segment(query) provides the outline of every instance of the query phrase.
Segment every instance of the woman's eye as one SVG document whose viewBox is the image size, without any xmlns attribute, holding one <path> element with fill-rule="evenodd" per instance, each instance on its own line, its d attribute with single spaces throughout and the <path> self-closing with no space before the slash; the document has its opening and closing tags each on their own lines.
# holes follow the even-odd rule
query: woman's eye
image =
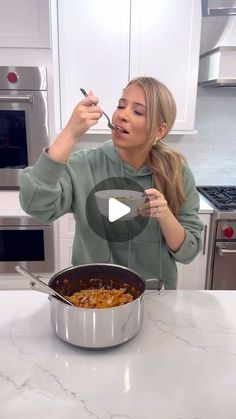
<svg viewBox="0 0 236 419">
<path fill-rule="evenodd" d="M 119 106 L 118 104 L 117 109 L 124 109 L 124 106 L 120 105 Z"/>
<path fill-rule="evenodd" d="M 135 114 L 143 116 L 145 114 L 143 112 L 136 110 L 134 112 Z"/>
</svg>

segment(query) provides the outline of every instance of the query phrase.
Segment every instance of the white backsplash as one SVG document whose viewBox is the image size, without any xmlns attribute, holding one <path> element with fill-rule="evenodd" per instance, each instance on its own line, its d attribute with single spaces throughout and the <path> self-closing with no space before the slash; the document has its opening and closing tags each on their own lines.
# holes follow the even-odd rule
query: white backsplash
<svg viewBox="0 0 236 419">
<path fill-rule="evenodd" d="M 198 133 L 191 135 L 170 135 L 166 141 L 169 145 L 184 154 L 194 175 L 197 185 L 236 185 L 236 88 L 207 88 L 199 87 L 196 110 L 196 120 L 195 127 Z M 97 146 L 111 137 L 108 135 L 86 135 L 80 144 L 80 148 Z"/>
<path fill-rule="evenodd" d="M 207 88 L 199 87 L 198 92 L 195 127 L 198 132 L 198 135 L 169 136 L 168 140 L 168 144 L 183 153 L 187 159 L 196 181 L 197 185 L 236 185 L 236 88 Z"/>
</svg>

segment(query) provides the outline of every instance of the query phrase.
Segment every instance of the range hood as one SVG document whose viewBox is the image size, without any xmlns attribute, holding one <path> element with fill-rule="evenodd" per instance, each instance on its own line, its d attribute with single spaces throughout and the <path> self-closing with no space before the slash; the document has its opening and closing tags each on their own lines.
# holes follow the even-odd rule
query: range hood
<svg viewBox="0 0 236 419">
<path fill-rule="evenodd" d="M 219 46 L 205 53 L 200 56 L 199 71 L 199 80 L 198 84 L 207 87 L 236 87 L 236 46 Z"/>
<path fill-rule="evenodd" d="M 236 7 L 226 7 L 208 8 L 208 0 L 202 0 L 202 14 L 207 25 L 210 19 L 212 25 L 219 26 L 219 21 L 218 16 L 227 16 L 225 17 L 221 17 L 221 26 L 223 19 L 224 25 L 222 31 L 216 40 L 213 48 L 200 55 L 199 68 L 199 85 L 207 87 L 236 87 Z M 230 1 L 235 6 L 236 0 Z M 218 0 L 218 5 L 222 1 Z"/>
<path fill-rule="evenodd" d="M 210 2 L 207 0 L 203 0 L 201 1 L 202 5 L 202 16 L 204 17 L 221 16 L 225 16 L 236 15 L 236 8 L 235 6 L 231 7 L 225 7 L 222 6 L 223 2 L 222 0 L 220 2 L 220 7 L 217 3 L 215 6 L 216 7 L 210 7 Z"/>
</svg>

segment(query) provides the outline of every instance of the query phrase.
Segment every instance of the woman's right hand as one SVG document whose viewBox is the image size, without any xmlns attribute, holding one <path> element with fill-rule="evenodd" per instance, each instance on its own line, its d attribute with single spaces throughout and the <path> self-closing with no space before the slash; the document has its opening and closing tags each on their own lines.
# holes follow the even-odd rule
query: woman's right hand
<svg viewBox="0 0 236 419">
<path fill-rule="evenodd" d="M 80 102 L 78 104 L 73 111 L 71 116 L 67 124 L 48 150 L 48 154 L 52 159 L 63 162 L 67 161 L 69 156 L 75 147 L 80 137 L 92 126 L 96 124 L 102 115 L 102 111 L 98 105 L 98 98 L 94 96 L 92 92 L 89 92 L 88 96 Z"/>
<path fill-rule="evenodd" d="M 71 116 L 67 124 L 64 129 L 69 134 L 73 137 L 77 142 L 81 135 L 83 135 L 87 130 L 98 122 L 102 115 L 102 110 L 98 105 L 99 99 L 90 91 L 87 97 L 80 101 L 73 111 Z"/>
</svg>

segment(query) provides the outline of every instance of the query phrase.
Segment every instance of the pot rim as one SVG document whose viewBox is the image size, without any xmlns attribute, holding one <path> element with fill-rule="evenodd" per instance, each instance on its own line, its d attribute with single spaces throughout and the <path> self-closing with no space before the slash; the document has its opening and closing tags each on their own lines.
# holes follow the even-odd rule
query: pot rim
<svg viewBox="0 0 236 419">
<path fill-rule="evenodd" d="M 103 262 L 97 262 L 99 263 L 94 262 L 96 263 L 92 263 L 77 265 L 73 265 L 67 268 L 65 268 L 59 271 L 52 276 L 49 281 L 50 283 L 56 277 L 64 272 L 67 272 L 73 270 L 77 268 L 96 266 L 107 266 L 116 267 L 125 271 L 128 271 L 133 273 L 143 281 L 145 287 L 145 281 L 143 277 L 137 272 L 136 271 L 124 266 L 116 264 L 107 263 Z"/>
<path fill-rule="evenodd" d="M 128 271 L 134 274 L 143 282 L 144 288 L 143 292 L 136 298 L 128 303 L 122 304 L 118 306 L 103 308 L 89 308 L 72 306 L 62 301 L 53 296 L 49 296 L 49 300 L 55 299 L 57 303 L 63 304 L 65 308 L 67 305 L 69 309 L 75 309 L 80 311 L 83 310 L 91 312 L 91 311 L 100 312 L 106 310 L 117 310 L 121 308 L 123 306 L 128 306 L 128 305 L 133 303 L 138 300 L 142 303 L 143 300 L 141 298 L 144 294 L 146 290 L 146 284 L 144 279 L 140 274 L 133 270 L 127 267 L 120 265 L 101 262 L 97 263 L 91 263 L 78 265 L 74 265 L 67 268 L 65 268 L 59 271 L 51 277 L 49 281 L 49 285 L 58 275 L 63 274 L 63 272 L 67 272 L 73 270 L 77 268 L 96 266 L 107 266 L 116 267 L 125 271 Z"/>
</svg>

